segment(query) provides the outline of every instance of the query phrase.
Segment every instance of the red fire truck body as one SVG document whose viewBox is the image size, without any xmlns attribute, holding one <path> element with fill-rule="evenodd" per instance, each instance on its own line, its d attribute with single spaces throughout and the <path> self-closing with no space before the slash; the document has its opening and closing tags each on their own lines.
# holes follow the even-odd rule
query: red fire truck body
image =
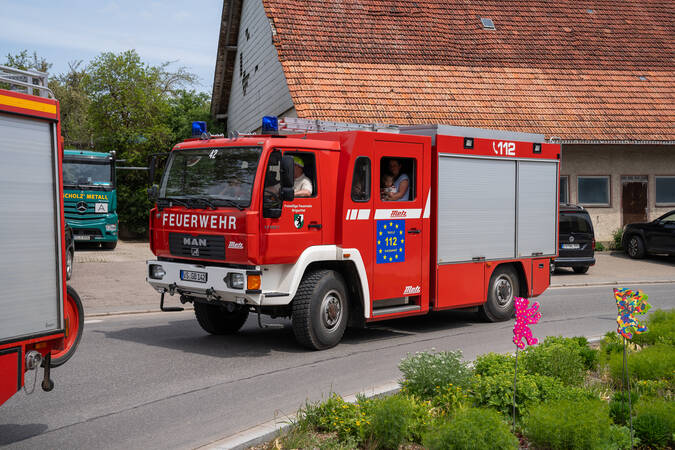
<svg viewBox="0 0 675 450">
<path fill-rule="evenodd" d="M 0 218 L 0 241 L 2 245 L 0 260 L 0 278 L 3 288 L 0 298 L 0 404 L 5 402 L 24 386 L 28 370 L 38 370 L 41 363 L 44 369 L 43 390 L 49 391 L 54 387 L 50 375 L 50 368 L 64 363 L 74 352 L 81 336 L 83 316 L 81 304 L 76 292 L 66 285 L 64 223 L 61 177 L 62 153 L 60 142 L 59 102 L 47 97 L 46 74 L 21 71 L 0 65 L 0 82 L 13 88 L 23 88 L 27 93 L 0 89 L 0 203 L 3 212 Z"/>
<path fill-rule="evenodd" d="M 180 293 L 182 302 L 194 302 L 197 318 L 204 329 L 215 334 L 233 333 L 242 326 L 249 311 L 275 316 L 290 316 L 297 339 L 309 348 L 327 348 L 338 343 L 347 325 L 425 314 L 430 311 L 478 306 L 484 318 L 494 321 L 512 317 L 514 296 L 535 297 L 550 285 L 549 263 L 557 251 L 558 174 L 561 146 L 543 141 L 543 136 L 529 134 L 444 126 L 402 127 L 397 132 L 353 131 L 323 132 L 284 136 L 265 135 L 234 138 L 192 139 L 176 145 L 168 161 L 156 207 L 150 214 L 151 248 L 158 260 L 148 261 L 148 282 L 163 295 Z M 200 165 L 207 158 L 253 148 L 259 156 L 252 171 L 252 158 L 241 166 L 251 170 L 243 203 L 229 205 L 217 204 L 217 195 L 190 204 L 190 195 L 169 197 L 169 187 L 182 169 L 182 181 L 189 177 L 190 164 Z M 291 157 L 312 184 L 311 196 L 280 200 L 279 185 L 283 187 L 284 157 Z M 394 179 L 408 179 L 408 199 L 386 200 L 385 174 Z M 178 168 L 179 153 L 187 157 L 197 155 Z"/>
</svg>

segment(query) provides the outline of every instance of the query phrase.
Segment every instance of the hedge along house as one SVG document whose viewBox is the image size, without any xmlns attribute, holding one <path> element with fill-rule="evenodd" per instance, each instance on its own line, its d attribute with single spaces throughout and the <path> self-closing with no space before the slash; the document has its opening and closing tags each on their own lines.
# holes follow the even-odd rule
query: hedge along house
<svg viewBox="0 0 675 450">
<path fill-rule="evenodd" d="M 583 204 L 592 215 L 598 241 L 611 241 L 612 232 L 630 222 L 651 220 L 675 207 L 675 9 L 671 0 L 511 1 L 384 1 L 372 0 L 316 1 L 289 0 L 224 0 L 211 112 L 226 123 L 228 129 L 246 133 L 260 128 L 261 116 L 271 115 L 366 123 L 435 123 L 539 133 L 563 142 L 560 193 L 561 201 Z"/>
</svg>

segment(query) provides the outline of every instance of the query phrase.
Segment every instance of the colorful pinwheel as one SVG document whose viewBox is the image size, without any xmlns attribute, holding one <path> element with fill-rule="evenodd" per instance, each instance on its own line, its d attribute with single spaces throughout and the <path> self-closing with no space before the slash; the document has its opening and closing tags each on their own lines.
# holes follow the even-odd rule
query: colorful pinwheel
<svg viewBox="0 0 675 450">
<path fill-rule="evenodd" d="M 618 310 L 617 324 L 618 324 L 617 332 L 628 340 L 632 339 L 633 333 L 638 334 L 644 333 L 647 329 L 646 325 L 641 325 L 633 315 L 643 315 L 651 308 L 650 304 L 646 302 L 648 296 L 640 291 L 633 291 L 629 289 L 618 289 L 614 288 L 614 294 Z"/>
<path fill-rule="evenodd" d="M 534 345 L 538 343 L 538 339 L 534 337 L 528 325 L 532 325 L 537 323 L 541 317 L 541 313 L 538 312 L 539 307 L 539 303 L 534 302 L 528 308 L 529 302 L 526 298 L 515 297 L 516 322 L 513 330 L 514 336 L 513 341 L 519 349 L 524 349 L 526 344 L 523 341 L 523 337 L 528 345 Z"/>
</svg>

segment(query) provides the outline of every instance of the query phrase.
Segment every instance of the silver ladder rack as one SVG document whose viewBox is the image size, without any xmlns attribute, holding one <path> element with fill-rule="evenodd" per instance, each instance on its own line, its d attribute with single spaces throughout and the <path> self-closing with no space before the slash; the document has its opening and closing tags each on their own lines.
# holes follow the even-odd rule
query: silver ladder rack
<svg viewBox="0 0 675 450">
<path fill-rule="evenodd" d="M 48 74 L 43 72 L 35 71 L 26 71 L 2 65 L 0 65 L 0 83 L 5 83 L 9 84 L 9 89 L 13 91 L 20 92 L 30 95 L 36 95 L 47 98 L 54 98 L 54 94 L 48 87 Z"/>
<path fill-rule="evenodd" d="M 395 125 L 380 124 L 376 123 L 368 124 L 364 124 L 341 122 L 329 121 L 310 119 L 286 117 L 279 119 L 279 134 L 307 133 L 320 132 L 351 131 L 369 131 L 395 133 L 399 133 L 399 127 Z"/>
</svg>

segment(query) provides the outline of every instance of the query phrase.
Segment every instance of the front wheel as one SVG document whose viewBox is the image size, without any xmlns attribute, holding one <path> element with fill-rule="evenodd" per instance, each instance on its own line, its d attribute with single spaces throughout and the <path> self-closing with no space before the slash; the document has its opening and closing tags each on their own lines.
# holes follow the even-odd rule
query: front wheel
<svg viewBox="0 0 675 450">
<path fill-rule="evenodd" d="M 515 302 L 514 298 L 519 295 L 519 282 L 518 275 L 512 266 L 499 266 L 493 273 L 490 279 L 486 303 L 483 304 L 480 309 L 480 315 L 486 320 L 492 322 L 502 321 L 510 319 L 514 315 Z"/>
<path fill-rule="evenodd" d="M 634 259 L 642 259 L 645 255 L 645 250 L 644 243 L 641 237 L 636 235 L 634 235 L 629 238 L 627 249 L 628 256 Z"/>
<path fill-rule="evenodd" d="M 574 272 L 578 274 L 584 274 L 588 272 L 589 268 L 589 266 L 575 266 L 577 267 L 573 267 Z"/>
<path fill-rule="evenodd" d="M 318 350 L 330 348 L 338 344 L 342 338 L 346 329 L 349 313 L 348 302 L 343 278 L 339 273 L 329 270 L 320 270 L 307 273 L 301 282 L 292 304 L 292 324 L 295 337 L 299 343 L 311 349 Z"/>
<path fill-rule="evenodd" d="M 72 249 L 68 249 L 66 255 L 66 280 L 70 280 L 72 276 L 73 265 L 74 257 L 74 252 Z"/>
<path fill-rule="evenodd" d="M 117 244 L 117 240 L 113 241 L 106 241 L 102 242 L 102 247 L 109 250 L 113 250 L 116 248 Z"/>
<path fill-rule="evenodd" d="M 194 307 L 195 314 L 198 322 L 201 327 L 210 334 L 219 335 L 232 334 L 238 331 L 244 324 L 248 318 L 249 312 L 247 308 L 232 304 L 228 305 L 208 304 L 207 303 L 195 302 Z"/>
<path fill-rule="evenodd" d="M 64 308 L 65 337 L 64 348 L 60 350 L 52 350 L 51 355 L 51 367 L 57 367 L 62 365 L 72 357 L 76 350 L 82 337 L 84 321 L 84 313 L 81 299 L 73 287 L 67 285 L 67 295 Z"/>
</svg>

